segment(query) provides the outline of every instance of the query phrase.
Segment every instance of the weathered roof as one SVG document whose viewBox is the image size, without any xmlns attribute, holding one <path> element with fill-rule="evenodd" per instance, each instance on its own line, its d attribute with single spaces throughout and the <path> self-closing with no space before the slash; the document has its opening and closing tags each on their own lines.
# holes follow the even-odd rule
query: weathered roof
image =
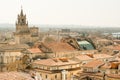
<svg viewBox="0 0 120 80">
<path fill-rule="evenodd" d="M 120 75 L 118 74 L 107 74 L 107 77 L 119 79 L 120 79 Z M 113 80 L 114 80 L 115 79 L 113 79 Z"/>
<path fill-rule="evenodd" d="M 105 58 L 109 58 L 114 57 L 107 54 L 93 54 L 93 57 L 96 59 Z"/>
<path fill-rule="evenodd" d="M 11 45 L 7 44 L 9 45 L 0 46 L 0 51 L 11 50 L 17 50 L 26 49 L 30 47 L 26 44 L 17 44 Z"/>
<path fill-rule="evenodd" d="M 108 42 L 112 40 L 105 39 L 101 39 L 101 38 L 96 41 L 99 41 Z"/>
<path fill-rule="evenodd" d="M 59 66 L 66 65 L 79 63 L 74 61 L 73 61 L 66 58 L 55 58 L 51 59 L 39 60 L 34 61 L 33 64 L 43 65 L 48 66 Z"/>
<path fill-rule="evenodd" d="M 0 75 L 0 80 L 35 80 L 32 78 L 30 78 L 32 77 L 28 74 L 21 72 L 1 72 Z"/>
<path fill-rule="evenodd" d="M 86 63 L 88 64 L 83 65 L 83 67 L 89 67 L 94 68 L 102 66 L 104 63 L 103 61 L 99 60 L 93 60 L 93 61 Z"/>
<path fill-rule="evenodd" d="M 92 58 L 87 55 L 82 54 L 75 57 L 76 58 L 81 61 L 86 60 L 91 60 Z"/>
<path fill-rule="evenodd" d="M 38 48 L 32 48 L 30 49 L 26 49 L 31 53 L 41 53 L 42 51 Z"/>
<path fill-rule="evenodd" d="M 75 48 L 74 48 L 70 45 L 68 43 L 60 42 L 54 42 L 50 43 L 43 43 L 54 52 L 58 52 L 67 51 L 75 51 Z"/>
<path fill-rule="evenodd" d="M 109 46 L 105 47 L 105 48 L 115 50 L 120 50 L 120 45 L 113 45 Z"/>
</svg>

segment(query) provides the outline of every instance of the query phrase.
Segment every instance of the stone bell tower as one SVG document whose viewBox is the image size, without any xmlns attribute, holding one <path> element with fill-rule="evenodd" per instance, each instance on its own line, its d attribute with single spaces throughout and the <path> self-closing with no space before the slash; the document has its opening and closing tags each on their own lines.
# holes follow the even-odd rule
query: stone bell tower
<svg viewBox="0 0 120 80">
<path fill-rule="evenodd" d="M 28 26 L 28 22 L 26 20 L 26 16 L 23 12 L 23 10 L 22 8 L 20 14 L 18 14 L 16 24 L 16 32 L 14 33 L 15 37 L 15 42 L 18 44 L 22 44 L 30 42 L 31 40 L 30 30 Z"/>
<path fill-rule="evenodd" d="M 38 31 L 38 27 L 30 27 L 29 29 L 28 23 L 26 19 L 26 15 L 23 13 L 23 9 L 21 7 L 21 11 L 19 15 L 18 13 L 16 24 L 16 32 L 14 33 L 15 37 L 15 40 L 16 44 L 23 44 L 28 43 L 35 42 L 39 40 Z"/>
<path fill-rule="evenodd" d="M 18 17 L 16 23 L 16 32 L 18 33 L 22 33 L 20 32 L 24 33 L 29 32 L 28 23 L 26 20 L 26 15 L 23 14 L 23 10 L 22 8 L 20 14 L 18 14 Z"/>
</svg>

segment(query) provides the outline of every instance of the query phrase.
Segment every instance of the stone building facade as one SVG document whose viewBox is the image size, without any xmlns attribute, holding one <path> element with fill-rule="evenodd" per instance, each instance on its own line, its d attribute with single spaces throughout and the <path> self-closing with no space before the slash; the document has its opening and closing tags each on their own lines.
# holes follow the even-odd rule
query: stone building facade
<svg viewBox="0 0 120 80">
<path fill-rule="evenodd" d="M 74 75 L 79 72 L 80 68 L 80 66 L 78 62 L 73 61 L 66 58 L 53 58 L 51 59 L 37 60 L 32 63 L 33 70 L 38 73 L 39 73 L 39 76 L 41 76 L 37 78 L 42 78 L 39 80 L 73 80 L 73 75 Z"/>
<path fill-rule="evenodd" d="M 25 49 L 28 49 L 30 47 L 28 45 L 24 44 L 21 44 L 17 45 L 9 45 L 1 46 L 0 49 L 0 72 L 3 71 L 7 71 L 7 67 L 10 63 L 11 64 L 14 66 L 13 62 L 14 63 L 17 59 L 18 60 L 22 57 L 23 57 L 24 54 L 21 52 Z"/>
</svg>

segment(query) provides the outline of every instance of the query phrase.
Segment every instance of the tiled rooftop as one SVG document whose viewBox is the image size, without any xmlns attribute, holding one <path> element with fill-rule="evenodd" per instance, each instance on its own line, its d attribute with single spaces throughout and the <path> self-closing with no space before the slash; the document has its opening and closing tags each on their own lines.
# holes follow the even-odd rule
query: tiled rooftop
<svg viewBox="0 0 120 80">
<path fill-rule="evenodd" d="M 75 48 L 74 48 L 70 45 L 68 43 L 60 42 L 54 42 L 47 44 L 46 42 L 45 45 L 50 48 L 53 52 L 57 52 L 66 51 L 75 51 Z"/>
<path fill-rule="evenodd" d="M 34 61 L 33 64 L 36 64 L 50 66 L 55 66 L 59 65 L 59 66 L 63 65 L 76 64 L 77 62 L 70 60 L 66 58 L 52 58 L 54 59 L 50 59 L 40 60 Z"/>
<path fill-rule="evenodd" d="M 26 44 L 21 44 L 15 45 L 17 44 L 13 45 L 8 45 L 0 46 L 0 50 L 2 51 L 7 50 L 16 50 L 21 49 L 28 48 L 30 47 Z M 6 48 L 6 46 L 7 46 L 7 47 Z"/>
<path fill-rule="evenodd" d="M 32 49 L 27 49 L 29 52 L 34 53 L 41 53 L 42 51 L 38 48 L 30 48 Z"/>
<path fill-rule="evenodd" d="M 32 79 L 30 75 L 22 72 L 4 72 L 0 73 L 0 80 L 35 80 L 33 79 Z"/>
<path fill-rule="evenodd" d="M 93 61 L 86 63 L 88 64 L 83 65 L 83 67 L 89 67 L 94 68 L 99 67 L 104 64 L 104 62 L 100 60 L 93 60 Z"/>
<path fill-rule="evenodd" d="M 107 74 L 108 77 L 120 79 L 120 75 L 118 74 Z"/>
<path fill-rule="evenodd" d="M 107 46 L 106 48 L 114 50 L 120 50 L 120 45 L 114 45 L 110 46 Z"/>
<path fill-rule="evenodd" d="M 82 61 L 84 60 L 88 60 L 93 59 L 87 55 L 82 54 L 77 56 L 76 57 L 76 58 Z"/>
<path fill-rule="evenodd" d="M 103 58 L 107 58 L 114 57 L 107 54 L 95 54 L 92 56 L 96 59 Z"/>
<path fill-rule="evenodd" d="M 109 58 L 114 57 L 106 54 L 79 54 L 81 55 L 76 55 L 78 56 L 74 57 L 82 61 L 85 60 L 98 59 L 105 58 Z"/>
</svg>

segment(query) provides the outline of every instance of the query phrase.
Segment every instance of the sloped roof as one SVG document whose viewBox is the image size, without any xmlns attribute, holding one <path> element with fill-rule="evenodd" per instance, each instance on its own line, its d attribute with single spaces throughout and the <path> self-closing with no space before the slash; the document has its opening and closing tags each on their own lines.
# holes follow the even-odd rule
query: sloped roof
<svg viewBox="0 0 120 80">
<path fill-rule="evenodd" d="M 59 58 L 52 58 L 54 59 L 50 59 L 38 60 L 34 61 L 33 64 L 43 65 L 48 66 L 59 66 L 66 65 L 79 63 L 74 61 L 73 61 L 66 58 L 63 59 L 63 60 Z"/>
<path fill-rule="evenodd" d="M 104 63 L 103 61 L 99 60 L 93 60 L 93 61 L 86 63 L 88 64 L 83 65 L 83 67 L 89 67 L 94 68 L 102 66 Z"/>
<path fill-rule="evenodd" d="M 107 54 L 93 54 L 93 56 L 95 59 L 104 58 L 109 58 L 114 57 Z"/>
<path fill-rule="evenodd" d="M 82 54 L 75 57 L 76 58 L 82 61 L 85 60 L 91 60 L 92 58 L 87 55 Z"/>
<path fill-rule="evenodd" d="M 107 74 L 107 76 L 113 78 L 120 79 L 120 75 L 118 74 Z"/>
<path fill-rule="evenodd" d="M 58 52 L 67 51 L 75 51 L 75 48 L 74 48 L 70 45 L 68 43 L 60 42 L 54 42 L 50 43 L 43 43 L 54 52 Z"/>
<path fill-rule="evenodd" d="M 0 75 L 0 80 L 35 80 L 32 78 L 30 78 L 32 77 L 28 74 L 21 72 L 1 72 Z"/>
<path fill-rule="evenodd" d="M 34 53 L 41 53 L 42 51 L 38 48 L 30 48 L 32 49 L 27 49 L 29 52 Z"/>
<path fill-rule="evenodd" d="M 107 42 L 112 40 L 104 39 L 101 38 L 96 41 L 102 41 Z"/>
<path fill-rule="evenodd" d="M 120 50 L 120 45 L 114 45 L 110 46 L 107 46 L 106 48 L 114 50 Z"/>
<path fill-rule="evenodd" d="M 7 44 L 9 45 L 0 46 L 0 51 L 10 50 L 14 50 L 25 49 L 29 48 L 30 47 L 26 44 L 17 44 L 11 45 Z"/>
</svg>

